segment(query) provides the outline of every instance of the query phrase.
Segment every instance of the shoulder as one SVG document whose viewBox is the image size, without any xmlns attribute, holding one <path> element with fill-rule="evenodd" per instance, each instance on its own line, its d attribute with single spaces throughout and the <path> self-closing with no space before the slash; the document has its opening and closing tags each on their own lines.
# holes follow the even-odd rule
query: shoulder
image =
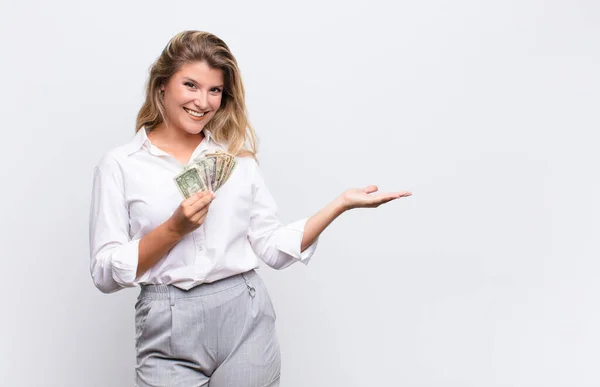
<svg viewBox="0 0 600 387">
<path fill-rule="evenodd" d="M 96 168 L 104 172 L 115 172 L 121 169 L 130 156 L 139 151 L 140 151 L 147 139 L 147 137 L 145 129 L 139 129 L 136 133 L 128 142 L 116 146 L 108 150 L 99 161 Z"/>
<path fill-rule="evenodd" d="M 253 157 L 249 156 L 242 156 L 244 157 L 237 156 L 236 159 L 237 164 L 244 167 L 253 169 L 258 167 L 258 165 L 256 161 Z"/>
<path fill-rule="evenodd" d="M 124 166 L 132 153 L 133 141 L 116 146 L 110 149 L 104 154 L 102 156 L 95 166 L 95 170 L 107 175 L 122 175 Z"/>
<path fill-rule="evenodd" d="M 127 147 L 126 145 L 121 145 L 108 150 L 101 158 L 95 167 L 103 172 L 111 172 L 120 167 L 127 158 L 128 154 Z"/>
<path fill-rule="evenodd" d="M 102 190 L 108 187 L 115 187 L 123 191 L 125 184 L 125 175 L 123 166 L 128 154 L 126 145 L 120 145 L 108 150 L 100 159 L 93 169 L 94 182 L 94 186 Z"/>
<path fill-rule="evenodd" d="M 251 181 L 255 180 L 257 176 L 260 176 L 260 169 L 258 164 L 256 160 L 251 156 L 242 156 L 244 157 L 236 156 L 236 168 L 243 172 L 243 174 L 247 176 Z"/>
</svg>

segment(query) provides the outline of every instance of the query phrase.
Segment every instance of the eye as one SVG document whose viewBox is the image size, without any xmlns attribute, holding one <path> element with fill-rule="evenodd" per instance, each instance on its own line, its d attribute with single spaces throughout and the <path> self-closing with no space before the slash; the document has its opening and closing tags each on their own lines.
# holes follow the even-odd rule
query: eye
<svg viewBox="0 0 600 387">
<path fill-rule="evenodd" d="M 185 82 L 184 85 L 192 88 L 196 88 L 195 84 L 194 84 L 190 82 Z"/>
<path fill-rule="evenodd" d="M 222 90 L 220 88 L 216 87 L 212 89 L 213 92 L 220 93 Z"/>
</svg>

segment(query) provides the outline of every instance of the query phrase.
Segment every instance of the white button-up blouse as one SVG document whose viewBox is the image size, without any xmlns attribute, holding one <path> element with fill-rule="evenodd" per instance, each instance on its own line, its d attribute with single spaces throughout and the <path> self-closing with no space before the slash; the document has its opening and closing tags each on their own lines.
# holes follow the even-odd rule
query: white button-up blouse
<svg viewBox="0 0 600 387">
<path fill-rule="evenodd" d="M 130 142 L 109 151 L 94 169 L 92 197 L 89 222 L 90 264 L 91 275 L 97 288 L 106 293 L 141 284 L 170 284 L 185 289 L 248 271 L 258 266 L 257 257 L 273 268 L 282 269 L 297 261 L 308 263 L 317 245 L 317 239 L 301 253 L 301 242 L 307 218 L 285 225 L 279 221 L 276 204 L 263 179 L 257 164 L 252 157 L 237 158 L 237 165 L 229 179 L 216 193 L 203 224 L 181 240 L 149 270 L 136 278 L 139 239 L 168 219 L 184 199 L 173 180 L 174 176 L 183 169 L 183 165 L 173 157 L 150 143 L 145 129 L 141 129 Z M 205 130 L 205 138 L 193 152 L 190 161 L 206 153 L 227 149 L 211 139 L 210 132 Z"/>
</svg>

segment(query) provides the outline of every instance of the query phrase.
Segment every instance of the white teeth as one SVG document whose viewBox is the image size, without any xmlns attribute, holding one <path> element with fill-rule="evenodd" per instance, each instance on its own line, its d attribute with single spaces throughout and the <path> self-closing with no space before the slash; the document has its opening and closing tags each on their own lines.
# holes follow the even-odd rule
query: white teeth
<svg viewBox="0 0 600 387">
<path fill-rule="evenodd" d="M 206 113 L 199 113 L 189 109 L 185 108 L 184 109 L 184 110 L 193 116 L 197 117 L 201 117 Z"/>
</svg>

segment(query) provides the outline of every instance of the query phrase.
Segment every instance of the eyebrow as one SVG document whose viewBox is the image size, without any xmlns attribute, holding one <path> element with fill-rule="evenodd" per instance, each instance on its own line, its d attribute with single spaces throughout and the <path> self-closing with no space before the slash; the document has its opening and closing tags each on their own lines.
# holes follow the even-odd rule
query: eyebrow
<svg viewBox="0 0 600 387">
<path fill-rule="evenodd" d="M 189 77 L 184 77 L 184 80 L 188 80 L 191 81 L 196 84 L 200 84 L 198 82 L 193 79 Z M 221 84 L 222 85 L 217 85 L 211 87 L 217 87 L 222 88 L 225 86 Z"/>
</svg>

